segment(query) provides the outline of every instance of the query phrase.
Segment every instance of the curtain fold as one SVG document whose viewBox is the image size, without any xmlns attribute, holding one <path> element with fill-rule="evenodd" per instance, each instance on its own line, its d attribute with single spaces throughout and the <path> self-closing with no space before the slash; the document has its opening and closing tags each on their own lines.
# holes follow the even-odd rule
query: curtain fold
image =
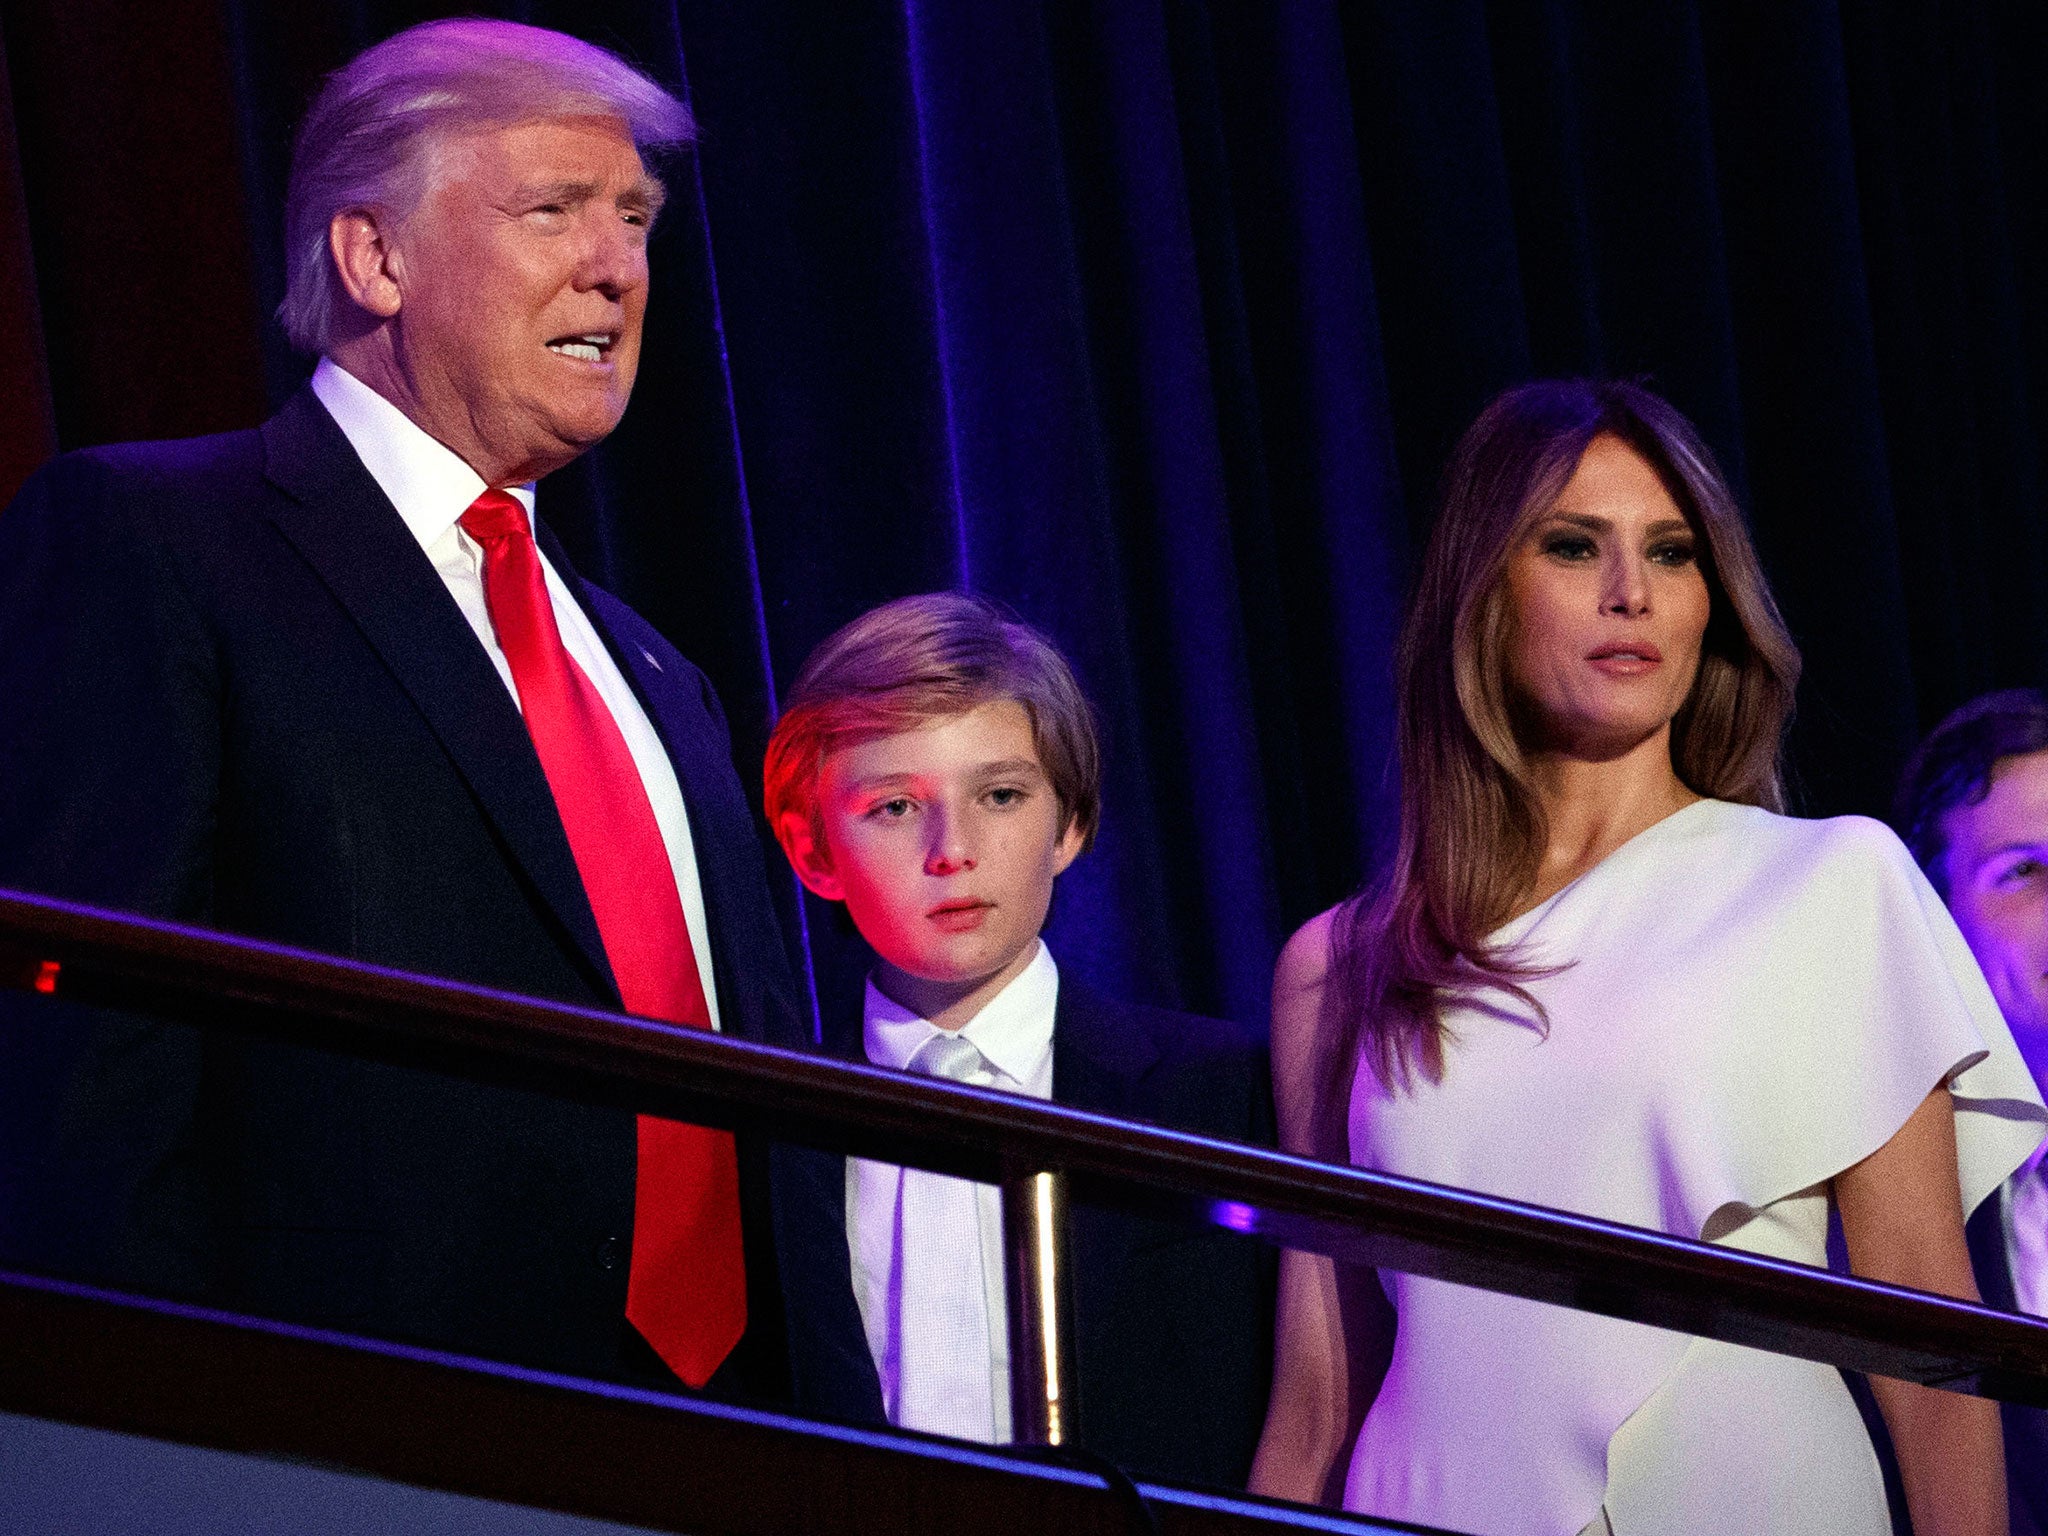
<svg viewBox="0 0 2048 1536">
<path fill-rule="evenodd" d="M 543 0 L 481 8 L 611 45 L 689 96 L 704 131 L 699 151 L 670 165 L 642 379 L 620 432 L 544 488 L 542 506 L 588 572 L 646 613 L 718 684 L 750 780 L 778 694 L 813 643 L 877 601 L 957 584 L 1000 598 L 1067 648 L 1100 710 L 1109 766 L 1102 842 L 1060 884 L 1052 937 L 1063 964 L 1125 996 L 1262 1019 L 1273 954 L 1290 927 L 1353 888 L 1389 851 L 1393 820 L 1391 659 L 1403 592 L 1448 447 L 1491 393 L 1538 373 L 1644 375 L 1698 422 L 1738 489 L 1808 668 L 1793 750 L 1804 810 L 1881 812 L 1902 756 L 1936 715 L 1983 688 L 2048 681 L 2048 522 L 2041 445 L 2048 418 L 2048 103 L 2032 79 L 2048 30 L 2038 7 L 1908 0 L 1739 7 L 1576 0 L 1088 0 L 777 0 Z M 283 286 L 278 227 L 291 130 L 323 71 L 437 7 L 381 0 L 0 0 L 0 249 L 0 495 L 54 448 L 250 425 L 305 377 L 271 319 Z M 805 941 L 827 1012 L 847 1007 L 864 959 L 842 923 L 812 906 Z"/>
<path fill-rule="evenodd" d="M 0 36 L 0 334 L 13 339 L 0 350 L 0 400 L 7 402 L 4 428 L 0 428 L 0 494 L 7 494 L 56 449 L 55 417 L 48 387 L 48 371 L 16 129 L 15 114 L 4 36 Z"/>
</svg>

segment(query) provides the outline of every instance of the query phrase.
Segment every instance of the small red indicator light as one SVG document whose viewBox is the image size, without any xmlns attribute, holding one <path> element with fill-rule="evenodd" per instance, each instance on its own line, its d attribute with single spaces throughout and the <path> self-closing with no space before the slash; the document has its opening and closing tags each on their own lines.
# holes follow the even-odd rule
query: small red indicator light
<svg viewBox="0 0 2048 1536">
<path fill-rule="evenodd" d="M 33 984 L 35 991 L 45 994 L 54 994 L 57 988 L 57 981 L 61 967 L 58 961 L 43 961 Z"/>
</svg>

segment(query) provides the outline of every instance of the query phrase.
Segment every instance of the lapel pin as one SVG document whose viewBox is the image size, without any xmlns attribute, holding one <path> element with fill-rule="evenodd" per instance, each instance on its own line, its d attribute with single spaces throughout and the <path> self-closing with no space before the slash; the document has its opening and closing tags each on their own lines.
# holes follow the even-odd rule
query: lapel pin
<svg viewBox="0 0 2048 1536">
<path fill-rule="evenodd" d="M 643 647 L 642 654 L 646 661 L 657 671 L 662 671 L 661 666 L 652 653 L 648 651 Z"/>
</svg>

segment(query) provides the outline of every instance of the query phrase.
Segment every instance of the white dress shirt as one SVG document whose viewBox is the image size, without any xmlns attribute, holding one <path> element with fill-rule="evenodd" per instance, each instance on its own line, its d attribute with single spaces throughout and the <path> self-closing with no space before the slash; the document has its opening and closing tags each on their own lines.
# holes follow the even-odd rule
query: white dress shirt
<svg viewBox="0 0 2048 1536">
<path fill-rule="evenodd" d="M 2000 1196 L 2006 1250 L 2017 1310 L 2039 1316 L 2048 1315 L 2048 1170 L 2044 1170 L 2044 1157 L 2048 1157 L 2047 1142 L 2003 1187 Z"/>
<path fill-rule="evenodd" d="M 511 667 L 495 637 L 484 590 L 481 547 L 460 528 L 458 519 L 488 486 L 463 459 L 423 430 L 392 403 L 324 356 L 312 376 L 311 388 L 416 539 L 496 669 L 516 707 L 519 701 Z M 719 1019 L 704 900 L 686 808 L 675 771 L 647 715 L 594 627 L 543 552 L 540 557 L 558 629 L 570 657 L 594 687 L 623 735 L 650 802 L 671 865 L 714 1029 Z M 507 487 L 533 519 L 534 485 Z"/>
<path fill-rule="evenodd" d="M 997 1187 L 850 1157 L 847 1162 L 847 1222 L 855 1293 L 892 1424 L 990 1444 L 1012 1439 L 1000 1196 Z M 957 1033 L 985 1057 L 988 1068 L 969 1081 L 1041 1099 L 1051 1098 L 1058 971 L 1042 942 L 1030 964 Z M 904 1069 L 941 1030 L 884 997 L 870 980 L 863 1013 L 865 1051 L 872 1064 Z"/>
</svg>

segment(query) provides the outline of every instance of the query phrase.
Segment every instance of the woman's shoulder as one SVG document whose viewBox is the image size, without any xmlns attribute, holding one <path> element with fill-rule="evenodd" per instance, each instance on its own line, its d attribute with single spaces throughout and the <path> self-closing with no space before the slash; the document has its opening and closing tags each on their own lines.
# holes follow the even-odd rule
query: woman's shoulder
<svg viewBox="0 0 2048 1536">
<path fill-rule="evenodd" d="M 1730 802 L 1712 802 L 1714 810 L 1702 831 L 1727 855 L 1747 863 L 1785 866 L 1788 871 L 1814 877 L 1887 880 L 1917 874 L 1917 866 L 1897 834 L 1880 820 L 1855 814 L 1821 818 L 1800 817 Z"/>
<path fill-rule="evenodd" d="M 1291 1151 L 1318 1156 L 1343 1155 L 1324 1145 L 1320 1113 L 1330 1042 L 1325 1033 L 1334 1028 L 1328 991 L 1347 906 L 1341 904 L 1309 920 L 1291 936 L 1283 948 L 1275 968 L 1270 1037 L 1270 1058 L 1281 1145 Z"/>
<path fill-rule="evenodd" d="M 1297 930 L 1284 945 L 1277 962 L 1273 980 L 1271 1046 L 1277 1072 L 1284 1077 L 1308 1071 L 1320 1048 L 1320 1032 L 1326 1017 L 1326 996 L 1332 977 L 1346 907 L 1341 904 L 1314 917 Z"/>
<path fill-rule="evenodd" d="M 1696 926 L 1704 943 L 1716 934 L 1747 934 L 1745 941 L 1789 955 L 1811 956 L 1817 943 L 1846 963 L 1847 956 L 1905 941 L 1905 935 L 1948 925 L 1941 902 L 1897 835 L 1880 821 L 1862 815 L 1810 818 L 1780 814 L 1757 807 L 1727 805 L 1708 819 L 1698 843 L 1667 866 L 1665 891 L 1679 897 L 1680 922 Z"/>
<path fill-rule="evenodd" d="M 1295 931 L 1282 948 L 1276 964 L 1274 988 L 1277 1003 L 1283 991 L 1292 994 L 1320 992 L 1326 981 L 1335 950 L 1337 929 L 1348 904 L 1340 904 L 1316 915 Z"/>
</svg>

